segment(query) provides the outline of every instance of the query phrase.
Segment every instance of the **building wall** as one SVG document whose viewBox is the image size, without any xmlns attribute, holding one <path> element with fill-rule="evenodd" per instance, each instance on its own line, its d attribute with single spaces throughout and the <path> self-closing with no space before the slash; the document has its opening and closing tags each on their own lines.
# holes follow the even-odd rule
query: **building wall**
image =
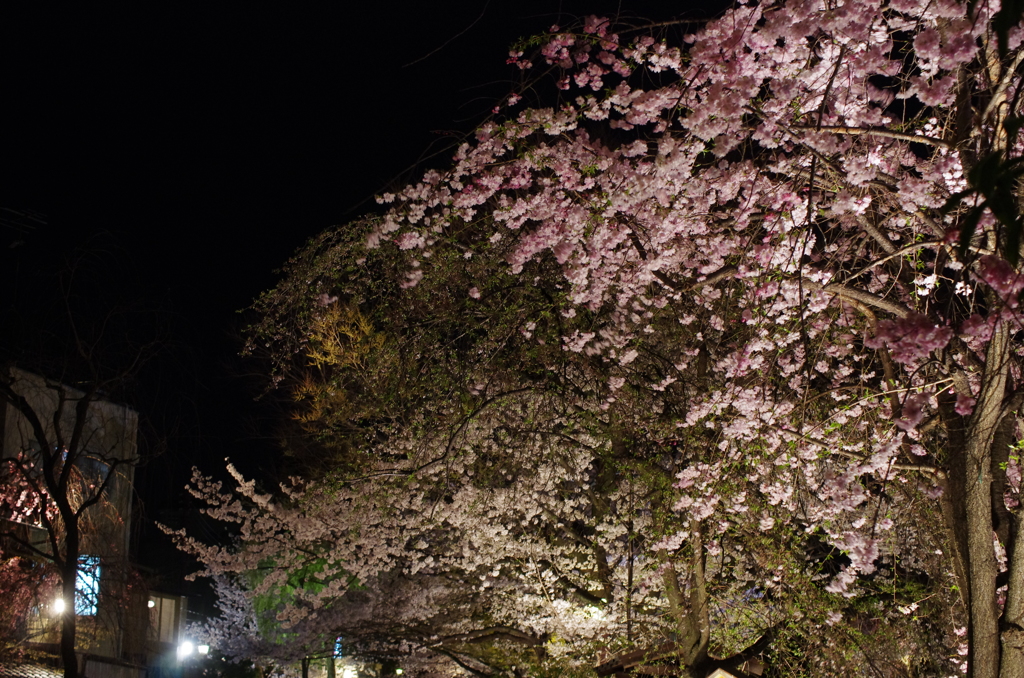
<svg viewBox="0 0 1024 678">
<path fill-rule="evenodd" d="M 141 611 L 142 619 L 135 619 L 145 603 L 130 604 L 131 596 L 138 596 L 128 559 L 138 414 L 129 407 L 97 399 L 88 407 L 76 469 L 81 473 L 81 491 L 86 495 L 107 476 L 111 476 L 102 500 L 85 511 L 81 524 L 81 554 L 99 566 L 95 600 L 89 601 L 83 596 L 80 607 L 78 647 L 81 651 L 96 655 L 118 658 L 133 650 L 124 630 L 146 624 L 146 612 Z M 9 372 L 17 392 L 27 400 L 44 426 L 51 443 L 61 439 L 69 441 L 76 422 L 75 403 L 83 397 L 82 392 L 13 367 Z M 9 457 L 40 450 L 28 420 L 13 407 L 0 403 L 0 457 Z M 36 640 L 43 643 L 56 642 L 57 616 L 50 605 L 43 603 L 29 626 L 38 633 Z M 44 551 L 50 550 L 45 530 L 29 523 L 16 526 L 19 532 Z M 79 582 L 85 586 L 90 578 L 81 570 Z"/>
<path fill-rule="evenodd" d="M 105 475 L 112 462 L 134 460 L 137 454 L 138 413 L 126 406 L 97 399 L 90 404 L 82 438 L 83 459 L 80 468 L 84 475 L 99 479 Z M 116 466 L 104 500 L 88 510 L 85 517 L 90 529 L 83 531 L 83 552 L 106 557 L 124 556 L 127 552 L 130 532 L 132 485 L 134 478 L 134 463 Z M 75 403 L 84 394 L 72 388 L 49 383 L 43 377 L 12 367 L 11 373 L 19 393 L 27 399 L 42 421 L 51 440 L 69 439 L 76 422 Z M 31 450 L 38 444 L 27 420 L 14 407 L 5 407 L 1 456 L 8 457 Z M 64 389 L 65 398 L 60 419 L 60 437 L 53 416 L 60 404 L 59 388 Z"/>
</svg>

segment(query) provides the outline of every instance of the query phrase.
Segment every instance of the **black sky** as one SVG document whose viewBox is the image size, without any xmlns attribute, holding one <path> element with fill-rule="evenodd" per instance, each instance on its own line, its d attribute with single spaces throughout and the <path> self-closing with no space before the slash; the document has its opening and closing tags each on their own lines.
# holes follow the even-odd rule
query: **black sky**
<svg viewBox="0 0 1024 678">
<path fill-rule="evenodd" d="M 155 519 L 180 503 L 181 486 L 192 463 L 213 472 L 229 457 L 253 468 L 272 459 L 273 443 L 259 437 L 251 396 L 237 359 L 239 311 L 275 282 L 274 272 L 308 237 L 373 207 L 372 196 L 413 175 L 409 167 L 443 166 L 449 152 L 429 160 L 432 150 L 474 127 L 512 86 L 516 71 L 504 63 L 511 42 L 588 13 L 623 13 L 657 19 L 706 13 L 708 2 L 523 1 L 513 2 L 383 2 L 258 3 L 144 3 L 66 7 L 33 3 L 0 9 L 0 206 L 44 212 L 48 223 L 24 238 L 24 247 L 55 255 L 98 231 L 106 231 L 140 295 L 168 308 L 174 317 L 172 365 L 157 372 L 165 377 L 149 385 L 161 394 L 144 400 L 168 411 L 154 417 L 154 434 L 170 441 L 165 457 L 140 474 L 146 517 Z M 0 230 L 3 248 L 15 236 Z"/>
</svg>

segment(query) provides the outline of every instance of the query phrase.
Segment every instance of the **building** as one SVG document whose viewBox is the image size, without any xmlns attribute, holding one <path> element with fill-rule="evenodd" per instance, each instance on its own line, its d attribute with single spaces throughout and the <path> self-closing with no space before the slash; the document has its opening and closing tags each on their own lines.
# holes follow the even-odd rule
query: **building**
<svg viewBox="0 0 1024 678">
<path fill-rule="evenodd" d="M 122 669 L 106 675 L 128 678 L 134 673 L 129 668 L 145 662 L 148 628 L 147 591 L 129 561 L 134 467 L 137 456 L 138 415 L 132 408 L 97 397 L 87 398 L 80 390 L 11 366 L 0 375 L 5 390 L 0 395 L 0 419 L 0 458 L 7 460 L 1 473 L 11 473 L 11 460 L 19 457 L 40 467 L 43 454 L 41 436 L 55 451 L 59 440 L 63 451 L 50 456 L 59 464 L 62 456 L 74 463 L 69 493 L 73 504 L 95 501 L 83 511 L 80 523 L 80 553 L 74 610 L 65 610 L 61 599 L 37 600 L 24 624 L 25 641 L 36 649 L 54 651 L 59 643 L 59 615 L 76 613 L 78 630 L 76 648 L 82 670 L 89 661 L 123 665 Z M 53 551 L 52 538 L 61 544 L 60 528 L 46 530 L 38 513 L 15 513 L 8 510 L 0 523 L 3 557 L 21 556 L 24 561 L 43 563 Z M 23 412 L 26 403 L 44 428 L 44 436 L 39 435 Z M 87 674 L 98 678 L 103 671 L 94 669 Z M 24 400 L 16 407 L 11 394 Z M 69 451 L 72 437 L 78 442 Z"/>
</svg>

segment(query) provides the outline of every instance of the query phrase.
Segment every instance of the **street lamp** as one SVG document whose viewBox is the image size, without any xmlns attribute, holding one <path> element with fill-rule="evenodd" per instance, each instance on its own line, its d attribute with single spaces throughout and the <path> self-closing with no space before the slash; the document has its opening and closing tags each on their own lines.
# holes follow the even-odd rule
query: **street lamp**
<svg viewBox="0 0 1024 678">
<path fill-rule="evenodd" d="M 53 602 L 52 609 L 55 615 L 61 615 L 65 610 L 65 602 L 63 598 L 58 598 Z"/>
</svg>

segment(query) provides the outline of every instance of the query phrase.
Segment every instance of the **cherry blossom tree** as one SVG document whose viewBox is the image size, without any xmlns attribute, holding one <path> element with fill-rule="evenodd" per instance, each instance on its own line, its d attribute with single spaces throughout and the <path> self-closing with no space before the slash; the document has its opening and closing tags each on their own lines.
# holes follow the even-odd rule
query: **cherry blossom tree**
<svg viewBox="0 0 1024 678">
<path fill-rule="evenodd" d="M 837 604 L 805 570 L 817 540 L 781 525 L 789 507 L 761 506 L 752 524 L 735 508 L 683 517 L 671 509 L 678 497 L 670 482 L 689 462 L 707 460 L 716 438 L 678 430 L 690 389 L 707 389 L 706 366 L 677 381 L 654 377 L 689 332 L 674 318 L 667 318 L 630 364 L 648 388 L 619 388 L 614 403 L 608 399 L 609 365 L 600 355 L 564 351 L 560 339 L 573 319 L 549 314 L 553 324 L 531 322 L 529 308 L 550 309 L 548 285 L 521 285 L 511 274 L 470 296 L 462 292 L 480 271 L 500 266 L 505 256 L 459 254 L 413 288 L 403 290 L 394 250 L 364 251 L 353 228 L 327 235 L 296 260 L 284 287 L 325 274 L 334 293 L 311 300 L 308 329 L 295 336 L 305 374 L 293 379 L 302 421 L 317 438 L 359 440 L 362 457 L 347 456 L 342 473 L 276 501 L 239 476 L 238 496 L 198 478 L 194 491 L 211 505 L 211 516 L 238 523 L 243 545 L 225 550 L 188 545 L 220 579 L 229 624 L 214 624 L 212 643 L 238 654 L 280 660 L 321 653 L 340 635 L 358 652 L 385 657 L 413 653 L 428 667 L 447 657 L 485 674 L 511 667 L 588 669 L 601 649 L 662 644 L 667 637 L 689 638 L 687 663 L 705 666 L 715 658 L 734 657 L 790 617 L 811 616 L 777 635 L 793 646 L 808 648 L 838 614 Z M 375 275 L 334 267 L 313 274 L 305 265 L 323 266 L 322 256 L 354 261 Z M 715 474 L 688 470 L 687 479 L 714 483 Z M 766 534 L 771 512 L 779 516 L 780 528 Z M 288 321 L 284 316 L 266 324 L 275 334 Z M 731 514 L 729 534 L 718 534 L 718 524 Z M 706 534 L 709 557 L 693 543 Z M 684 526 L 695 531 L 692 540 L 678 536 Z M 833 634 L 849 645 L 842 625 Z M 924 657 L 936 648 L 925 639 Z M 815 561 L 811 570 L 832 567 Z"/>
<path fill-rule="evenodd" d="M 0 590 L 6 603 L 0 614 L 0 658 L 17 660 L 24 656 L 26 649 L 25 640 L 32 640 L 27 631 L 26 625 L 32 610 L 45 606 L 54 598 L 58 583 L 53 568 L 24 556 L 14 543 L 0 539 Z M 39 508 L 35 504 L 36 496 L 32 488 L 20 483 L 18 475 L 0 474 L 0 505 L 6 520 L 31 520 L 38 514 Z"/>
<path fill-rule="evenodd" d="M 675 42 L 670 34 L 618 30 L 599 16 L 514 49 L 509 61 L 525 73 L 548 69 L 565 95 L 556 105 L 528 107 L 528 87 L 512 95 L 456 154 L 451 168 L 381 198 L 386 213 L 369 221 L 364 254 L 338 243 L 364 231 L 357 225 L 318 240 L 296 259 L 285 282 L 260 302 L 266 318 L 257 335 L 287 366 L 297 355 L 318 370 L 305 391 L 322 404 L 324 394 L 370 392 L 365 370 L 323 362 L 324 327 L 353 327 L 354 309 L 370 318 L 369 329 L 337 343 L 348 347 L 382 330 L 381 344 L 359 348 L 386 380 L 429 375 L 415 383 L 431 387 L 382 416 L 342 414 L 352 447 L 366 454 L 361 474 L 414 479 L 400 515 L 480 520 L 479 503 L 455 498 L 473 487 L 481 446 L 517 419 L 519 436 L 499 454 L 522 448 L 537 465 L 606 445 L 631 463 L 674 440 L 678 454 L 660 469 L 676 491 L 666 515 L 662 499 L 645 505 L 641 585 L 667 614 L 682 666 L 693 673 L 707 661 L 713 628 L 708 582 L 726 569 L 725 545 L 738 545 L 732 562 L 752 563 L 753 591 L 824 601 L 813 609 L 827 639 L 882 582 L 917 577 L 932 583 L 931 601 L 894 599 L 882 616 L 909 617 L 923 604 L 945 612 L 933 645 L 916 645 L 915 657 L 945 647 L 944 668 L 1000 678 L 1024 676 L 1024 547 L 1020 522 L 1021 356 L 1018 182 L 1021 33 L 995 3 L 910 0 L 827 2 L 793 0 L 740 5 Z M 324 556 L 363 582 L 393 567 L 386 534 L 344 551 L 332 532 Z M 422 303 L 421 322 L 387 326 L 374 303 L 374 285 L 391 285 Z M 408 330 L 444 327 L 451 345 L 479 348 L 475 313 L 490 318 L 484 335 L 507 353 L 459 351 L 430 355 Z M 265 509 L 234 515 L 246 526 L 284 514 L 278 504 L 253 494 Z M 239 551 L 204 551 L 210 570 L 239 571 Z M 762 539 L 786 544 L 788 563 L 770 563 Z M 380 500 L 347 477 L 348 502 Z M 512 398 L 534 369 L 543 390 Z M 433 544 L 425 538 L 401 542 L 402 559 Z M 529 468 L 543 495 L 552 470 Z M 576 480 L 563 508 L 583 498 L 585 482 Z M 626 475 L 597 495 L 615 496 L 629 486 Z M 474 574 L 485 560 L 440 568 Z M 824 651 L 814 672 L 840 671 Z M 432 554 L 400 568 L 420 571 Z M 522 525 L 498 511 L 496 525 Z M 585 455 L 568 469 L 595 468 Z M 307 417 L 318 427 L 331 407 Z M 511 289 L 530 300 L 512 305 Z M 655 485 L 651 466 L 642 491 Z"/>
<path fill-rule="evenodd" d="M 237 523 L 242 544 L 224 550 L 186 542 L 219 581 L 230 624 L 215 623 L 211 642 L 236 654 L 280 661 L 323 652 L 340 635 L 359 653 L 381 656 L 412 655 L 427 668 L 445 658 L 486 675 L 517 667 L 532 676 L 543 670 L 589 670 L 600 649 L 664 644 L 666 638 L 684 638 L 686 661 L 696 672 L 717 659 L 735 657 L 791 616 L 811 615 L 806 627 L 795 625 L 778 634 L 794 646 L 809 647 L 838 612 L 802 562 L 815 540 L 783 526 L 766 535 L 767 505 L 753 522 L 734 520 L 728 535 L 717 534 L 721 516 L 676 514 L 672 479 L 694 460 L 706 461 L 715 438 L 678 429 L 691 390 L 708 388 L 706 365 L 681 379 L 665 378 L 665 358 L 687 341 L 689 330 L 669 316 L 629 362 L 642 389 L 619 384 L 615 399 L 606 392 L 616 366 L 597 353 L 564 351 L 561 336 L 602 322 L 600 313 L 548 314 L 558 289 L 557 269 L 534 269 L 546 283 L 523 285 L 514 275 L 494 276 L 507 251 L 436 253 L 435 274 L 404 290 L 400 251 L 362 248 L 365 232 L 353 227 L 323 236 L 295 261 L 285 282 L 268 300 L 293 298 L 288 286 L 317 277 L 332 291 L 310 299 L 304 320 L 289 300 L 277 318 L 269 304 L 265 339 L 294 344 L 303 374 L 281 378 L 295 389 L 300 419 L 314 437 L 348 443 L 339 474 L 275 500 L 239 476 L 237 494 L 197 477 L 194 489 L 216 518 Z M 483 289 L 464 293 L 481 274 L 493 278 Z M 295 320 L 307 323 L 299 334 L 280 331 Z M 687 476 L 705 483 L 716 478 L 706 470 Z M 678 535 L 684 526 L 695 532 L 691 540 Z M 325 257 L 353 265 L 325 265 Z"/>
</svg>

